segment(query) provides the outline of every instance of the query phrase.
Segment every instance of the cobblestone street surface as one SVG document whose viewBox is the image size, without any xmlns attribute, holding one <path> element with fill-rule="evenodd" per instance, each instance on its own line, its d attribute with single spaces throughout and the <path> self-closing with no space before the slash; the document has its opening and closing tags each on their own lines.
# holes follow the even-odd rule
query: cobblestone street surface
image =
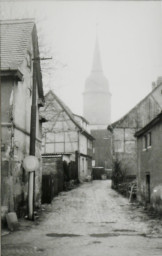
<svg viewBox="0 0 162 256">
<path fill-rule="evenodd" d="M 113 190 L 111 188 L 111 183 L 108 179 L 101 181 L 94 181 L 89 183 L 85 183 L 70 191 L 62 193 L 54 199 L 52 204 L 47 207 L 39 221 L 33 223 L 29 221 L 20 221 L 20 226 L 19 230 L 2 236 L 2 256 L 28 255 L 65 256 L 143 256 L 162 256 L 162 219 L 147 213 L 143 208 L 128 203 L 128 199 L 124 198 Z"/>
</svg>

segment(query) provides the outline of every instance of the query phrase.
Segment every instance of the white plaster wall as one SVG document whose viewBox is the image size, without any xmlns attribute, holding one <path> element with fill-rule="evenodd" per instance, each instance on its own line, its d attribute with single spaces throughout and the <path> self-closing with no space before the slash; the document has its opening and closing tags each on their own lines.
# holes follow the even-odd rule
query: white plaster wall
<svg viewBox="0 0 162 256">
<path fill-rule="evenodd" d="M 80 156 L 79 162 L 80 164 L 79 177 L 80 181 L 85 181 L 88 175 L 90 175 L 89 171 L 88 170 L 88 162 L 86 157 L 81 155 Z"/>
<path fill-rule="evenodd" d="M 88 147 L 87 142 L 87 137 L 84 135 L 80 133 L 79 136 L 79 149 L 80 153 L 87 154 L 87 145 Z"/>
</svg>

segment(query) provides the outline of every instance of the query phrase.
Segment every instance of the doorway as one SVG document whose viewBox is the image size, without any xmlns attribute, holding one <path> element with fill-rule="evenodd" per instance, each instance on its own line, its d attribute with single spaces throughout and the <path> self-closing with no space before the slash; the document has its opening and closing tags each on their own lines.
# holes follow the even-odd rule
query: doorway
<svg viewBox="0 0 162 256">
<path fill-rule="evenodd" d="M 150 174 L 146 174 L 146 202 L 149 203 L 150 203 Z"/>
</svg>

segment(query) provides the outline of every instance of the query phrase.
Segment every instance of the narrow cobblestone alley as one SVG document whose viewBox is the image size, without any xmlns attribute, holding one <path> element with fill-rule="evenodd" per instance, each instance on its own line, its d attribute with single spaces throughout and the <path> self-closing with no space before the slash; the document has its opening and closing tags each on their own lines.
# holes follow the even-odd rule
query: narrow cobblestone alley
<svg viewBox="0 0 162 256">
<path fill-rule="evenodd" d="M 101 181 L 94 181 L 90 183 L 86 183 L 68 192 L 64 192 L 54 199 L 49 211 L 43 214 L 46 216 L 40 221 L 38 225 L 33 224 L 24 226 L 20 226 L 20 229 L 7 235 L 2 236 L 2 256 L 8 256 L 21 255 L 25 256 L 30 255 L 65 256 L 133 256 L 141 255 L 142 256 L 162 256 L 162 224 L 160 219 L 149 216 L 144 212 L 143 208 L 128 204 L 128 199 L 124 198 L 111 189 L 111 183 L 108 179 Z"/>
</svg>

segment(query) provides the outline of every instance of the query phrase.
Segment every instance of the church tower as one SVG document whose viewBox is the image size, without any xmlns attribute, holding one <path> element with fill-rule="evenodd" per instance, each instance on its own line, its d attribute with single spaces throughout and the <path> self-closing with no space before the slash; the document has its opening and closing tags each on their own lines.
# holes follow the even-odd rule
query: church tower
<svg viewBox="0 0 162 256">
<path fill-rule="evenodd" d="M 93 162 L 93 167 L 100 167 L 104 168 L 104 170 L 108 170 L 112 168 L 111 144 L 111 133 L 107 130 L 107 126 L 111 123 L 111 94 L 109 90 L 109 85 L 108 81 L 103 72 L 98 39 L 96 36 L 96 41 L 94 51 L 92 69 L 90 74 L 85 83 L 85 89 L 83 95 L 83 114 L 85 118 L 89 121 L 91 133 L 95 140 L 93 145 L 94 149 L 92 156 Z M 99 172 L 102 169 L 98 168 Z M 93 172 L 94 177 L 95 179 L 95 175 Z"/>
<path fill-rule="evenodd" d="M 100 52 L 98 39 L 96 36 L 96 40 L 94 52 L 92 68 L 90 75 L 86 80 L 85 85 L 85 89 L 83 95 L 83 114 L 85 118 L 89 121 L 91 130 L 92 129 L 106 129 L 109 124 L 110 124 L 111 120 L 111 94 L 109 90 L 109 85 L 108 81 L 104 75 L 102 67 Z"/>
</svg>

